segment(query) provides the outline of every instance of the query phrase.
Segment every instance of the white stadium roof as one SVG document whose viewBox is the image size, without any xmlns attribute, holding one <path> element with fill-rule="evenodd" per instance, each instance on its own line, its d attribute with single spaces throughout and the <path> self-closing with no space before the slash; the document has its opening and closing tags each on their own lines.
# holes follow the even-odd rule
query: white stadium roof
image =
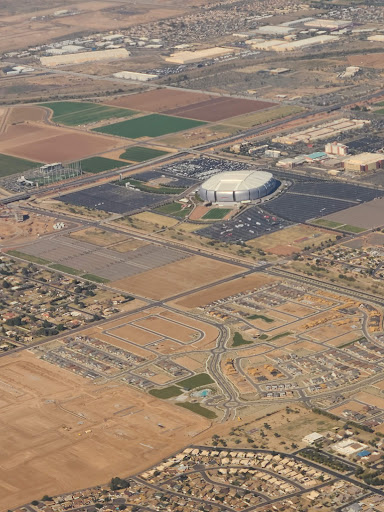
<svg viewBox="0 0 384 512">
<path fill-rule="evenodd" d="M 224 172 L 210 177 L 203 185 L 205 189 L 217 191 L 244 191 L 261 187 L 270 181 L 274 177 L 271 173 L 263 171 L 247 170 L 242 171 Z"/>
</svg>

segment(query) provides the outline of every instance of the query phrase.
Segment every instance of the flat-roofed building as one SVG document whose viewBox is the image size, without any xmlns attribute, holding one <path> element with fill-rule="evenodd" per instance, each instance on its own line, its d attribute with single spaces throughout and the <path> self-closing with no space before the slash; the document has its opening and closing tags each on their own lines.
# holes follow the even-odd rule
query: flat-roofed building
<svg viewBox="0 0 384 512">
<path fill-rule="evenodd" d="M 346 171 L 357 172 L 368 172 L 373 171 L 377 169 L 384 169 L 384 154 L 380 153 L 363 153 L 358 155 L 352 156 L 344 161 L 344 168 Z"/>
</svg>

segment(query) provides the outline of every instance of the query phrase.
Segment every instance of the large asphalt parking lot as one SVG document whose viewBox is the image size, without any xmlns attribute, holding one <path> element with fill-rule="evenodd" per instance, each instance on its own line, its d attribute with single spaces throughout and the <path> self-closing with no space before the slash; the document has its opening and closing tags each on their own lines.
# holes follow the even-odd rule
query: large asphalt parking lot
<svg viewBox="0 0 384 512">
<path fill-rule="evenodd" d="M 130 189 L 120 186 L 110 184 L 106 184 L 57 197 L 56 199 L 60 201 L 78 206 L 82 206 L 93 209 L 120 214 L 130 213 L 142 209 L 142 208 L 155 206 L 169 199 L 172 196 L 161 194 L 153 194 Z"/>
</svg>

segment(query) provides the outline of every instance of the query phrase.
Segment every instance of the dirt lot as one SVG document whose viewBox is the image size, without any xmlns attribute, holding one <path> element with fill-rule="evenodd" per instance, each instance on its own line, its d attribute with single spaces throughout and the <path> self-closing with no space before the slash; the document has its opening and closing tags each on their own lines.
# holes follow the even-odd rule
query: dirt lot
<svg viewBox="0 0 384 512">
<path fill-rule="evenodd" d="M 178 90 L 158 89 L 138 94 L 123 96 L 105 102 L 105 104 L 150 112 L 161 112 L 171 109 L 183 107 L 213 98 L 213 96 L 201 93 L 197 93 Z"/>
<path fill-rule="evenodd" d="M 20 241 L 24 243 L 34 240 L 38 235 L 40 236 L 54 231 L 53 226 L 57 220 L 51 217 L 47 217 L 41 216 L 37 217 L 36 214 L 28 213 L 29 218 L 23 222 L 17 222 L 13 217 L 7 218 L 0 218 L 0 244 L 3 242 L 10 242 L 14 243 Z"/>
<path fill-rule="evenodd" d="M 40 107 L 32 106 L 18 106 L 10 109 L 10 113 L 8 119 L 8 124 L 18 123 L 26 121 L 43 121 L 47 117 L 47 113 L 46 109 Z"/>
<path fill-rule="evenodd" d="M 60 128 L 41 124 L 33 122 L 28 122 L 9 126 L 5 133 L 0 135 L 0 152 L 14 156 L 38 162 L 70 161 L 85 158 L 118 146 L 120 143 L 111 137 L 106 137 L 94 134 L 82 133 L 80 131 Z"/>
<path fill-rule="evenodd" d="M 370 68 L 379 69 L 384 69 L 384 53 L 376 53 L 372 54 L 364 54 L 350 55 L 347 59 L 350 66 L 354 66 Z"/>
<path fill-rule="evenodd" d="M 199 256 L 193 256 L 171 264 L 111 283 L 112 286 L 137 295 L 157 300 L 161 300 L 179 293 L 193 289 L 208 283 L 234 275 L 242 269 L 235 265 L 219 262 Z"/>
<path fill-rule="evenodd" d="M 265 109 L 274 106 L 274 103 L 224 97 L 217 97 L 184 107 L 167 110 L 164 113 L 171 115 L 195 119 L 205 121 L 214 122 L 240 115 Z"/>
<path fill-rule="evenodd" d="M 384 225 L 384 200 L 382 197 L 366 203 L 356 206 L 354 206 L 346 210 L 326 216 L 324 219 L 359 227 L 373 229 L 371 228 L 379 227 Z"/>
<path fill-rule="evenodd" d="M 233 280 L 227 283 L 219 284 L 201 292 L 197 292 L 179 300 L 175 303 L 179 306 L 190 309 L 206 305 L 212 302 L 244 291 L 257 289 L 266 284 L 274 281 L 273 278 L 262 275 L 258 275 L 254 274 L 249 276 Z"/>
<path fill-rule="evenodd" d="M 181 342 L 186 343 L 190 342 L 199 337 L 199 332 L 184 325 L 183 325 L 155 316 L 151 316 L 135 322 L 135 325 L 145 328 L 166 337 L 167 336 Z"/>
<path fill-rule="evenodd" d="M 78 231 L 73 232 L 70 236 L 75 239 L 85 242 L 94 244 L 103 247 L 109 246 L 118 243 L 125 241 L 128 237 L 124 235 L 103 230 L 99 228 L 93 227 L 92 228 L 88 228 Z"/>
<path fill-rule="evenodd" d="M 129 324 L 126 324 L 119 327 L 107 330 L 105 332 L 112 336 L 115 336 L 124 340 L 128 342 L 134 342 L 135 344 L 144 346 L 155 341 L 159 340 L 162 336 L 157 334 L 146 331 L 140 328 L 140 325 L 137 326 Z"/>
<path fill-rule="evenodd" d="M 143 470 L 174 451 L 197 439 L 192 437 L 209 426 L 209 422 L 196 414 L 133 390 L 124 385 L 98 386 L 70 373 L 37 359 L 31 354 L 24 353 L 4 358 L 0 361 L 1 415 L 0 435 L 2 440 L 2 460 L 0 470 L 0 510 L 6 510 L 47 494 L 52 495 L 105 482 L 115 475 L 123 476 Z M 158 422 L 165 426 L 160 432 Z"/>
</svg>

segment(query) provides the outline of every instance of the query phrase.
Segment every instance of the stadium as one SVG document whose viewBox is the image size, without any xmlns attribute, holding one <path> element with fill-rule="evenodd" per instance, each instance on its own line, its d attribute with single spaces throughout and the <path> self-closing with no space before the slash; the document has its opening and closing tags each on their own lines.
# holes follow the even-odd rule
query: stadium
<svg viewBox="0 0 384 512">
<path fill-rule="evenodd" d="M 278 183 L 270 172 L 247 170 L 242 171 L 226 172 L 217 174 L 211 177 L 202 184 L 199 189 L 199 196 L 205 201 L 216 203 L 230 203 L 256 200 L 264 197 L 276 190 Z"/>
</svg>

